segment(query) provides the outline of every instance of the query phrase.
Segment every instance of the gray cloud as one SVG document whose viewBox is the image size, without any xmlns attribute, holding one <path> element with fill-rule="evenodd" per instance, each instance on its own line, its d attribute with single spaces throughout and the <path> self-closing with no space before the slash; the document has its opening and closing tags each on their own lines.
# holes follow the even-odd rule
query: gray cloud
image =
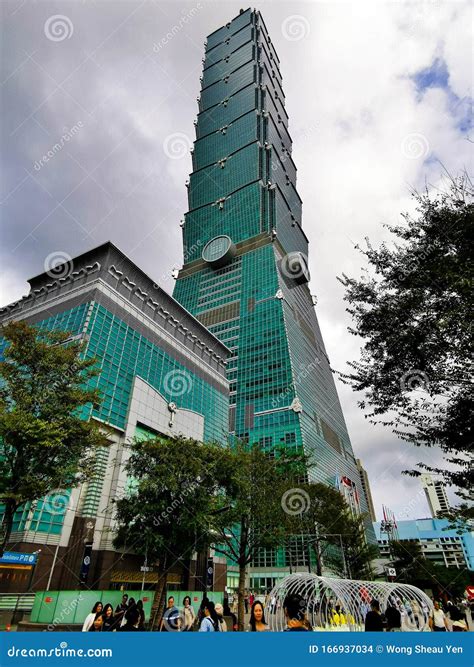
<svg viewBox="0 0 474 667">
<path fill-rule="evenodd" d="M 241 5 L 235 2 L 190 2 L 132 1 L 37 2 L 19 0 L 3 2 L 1 97 L 2 124 L 2 206 L 0 300 L 6 304 L 26 292 L 26 278 L 42 271 L 45 258 L 56 249 L 75 255 L 110 238 L 170 292 L 174 289 L 170 271 L 182 263 L 180 220 L 187 208 L 185 181 L 191 169 L 189 150 L 180 158 L 181 142 L 192 143 L 205 36 L 237 14 Z M 416 2 L 356 3 L 320 2 L 261 2 L 259 6 L 280 57 L 301 196 L 304 202 L 303 226 L 311 242 L 312 291 L 318 294 L 318 314 L 333 366 L 343 371 L 347 360 L 357 355 L 358 343 L 346 331 L 348 321 L 336 273 L 358 274 L 361 260 L 351 245 L 367 235 L 376 241 L 387 238 L 381 223 L 398 221 L 400 213 L 410 207 L 409 186 L 439 185 L 442 170 L 435 156 L 453 173 L 468 164 L 468 143 L 460 125 L 460 104 L 452 104 L 469 96 L 469 3 Z M 354 447 L 370 473 L 377 512 L 384 501 L 397 512 L 417 516 L 428 513 L 416 480 L 400 476 L 400 471 L 435 453 L 421 451 L 399 442 L 386 430 L 370 427 L 356 405 L 356 398 L 345 386 L 339 388 Z M 450 89 L 433 87 L 418 93 L 411 77 L 441 56 L 446 61 Z M 423 156 L 407 155 L 406 144 L 414 134 L 422 137 Z M 65 16 L 54 30 L 46 21 L 57 15 Z"/>
</svg>

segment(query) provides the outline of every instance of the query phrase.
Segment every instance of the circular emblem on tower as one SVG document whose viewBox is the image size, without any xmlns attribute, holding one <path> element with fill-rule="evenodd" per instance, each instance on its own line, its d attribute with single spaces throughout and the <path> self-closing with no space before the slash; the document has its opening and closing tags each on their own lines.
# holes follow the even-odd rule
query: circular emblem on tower
<svg viewBox="0 0 474 667">
<path fill-rule="evenodd" d="M 236 248 L 229 236 L 224 235 L 220 235 L 208 242 L 205 246 L 202 252 L 202 258 L 213 268 L 219 268 L 229 263 L 236 254 Z"/>
</svg>

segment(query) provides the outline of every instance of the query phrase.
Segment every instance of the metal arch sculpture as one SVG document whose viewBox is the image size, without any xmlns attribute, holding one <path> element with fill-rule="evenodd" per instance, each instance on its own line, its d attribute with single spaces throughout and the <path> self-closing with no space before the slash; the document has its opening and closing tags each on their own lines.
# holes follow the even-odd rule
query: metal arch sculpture
<svg viewBox="0 0 474 667">
<path fill-rule="evenodd" d="M 314 631 L 364 631 L 365 616 L 369 609 L 371 600 L 378 600 L 381 612 L 384 613 L 389 603 L 400 610 L 402 622 L 401 631 L 428 631 L 428 618 L 433 607 L 432 602 L 424 592 L 412 585 L 374 581 L 349 580 L 324 577 L 308 573 L 297 573 L 284 578 L 274 587 L 267 599 L 265 617 L 272 631 L 283 631 L 287 626 L 283 606 L 286 596 L 290 594 L 299 594 L 306 600 L 306 619 Z"/>
</svg>

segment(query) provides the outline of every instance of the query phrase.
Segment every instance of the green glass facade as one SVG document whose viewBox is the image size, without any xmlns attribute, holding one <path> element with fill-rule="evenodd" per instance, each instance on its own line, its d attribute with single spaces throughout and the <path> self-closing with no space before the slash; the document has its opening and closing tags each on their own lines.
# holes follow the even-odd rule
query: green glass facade
<svg viewBox="0 0 474 667">
<path fill-rule="evenodd" d="M 85 337 L 88 342 L 84 355 L 97 358 L 101 369 L 100 375 L 92 381 L 100 389 L 102 401 L 96 409 L 84 410 L 83 416 L 87 419 L 91 416 L 121 430 L 125 430 L 134 377 L 138 376 L 148 382 L 169 401 L 179 401 L 180 408 L 193 410 L 204 415 L 204 439 L 225 442 L 226 436 L 223 427 L 227 419 L 228 403 L 226 395 L 180 364 L 176 360 L 123 320 L 98 303 L 87 302 L 39 321 L 35 324 L 44 329 L 68 331 L 73 336 Z M 37 502 L 33 512 L 29 502 L 16 513 L 13 529 L 14 533 L 26 529 L 41 533 L 59 534 L 67 508 L 67 502 L 63 493 L 61 501 L 42 499 Z M 107 447 L 96 453 L 96 478 L 89 483 L 82 511 L 82 515 L 94 517 L 98 513 L 103 481 L 109 463 Z M 182 373 L 186 381 L 186 390 L 177 399 L 168 380 L 171 373 Z M 6 342 L 0 339 L 0 359 Z"/>
<path fill-rule="evenodd" d="M 311 479 L 335 486 L 344 477 L 354 482 L 354 495 L 361 512 L 367 511 L 367 505 L 308 285 L 309 276 L 306 267 L 308 242 L 302 227 L 302 203 L 296 188 L 296 169 L 291 156 L 292 145 L 279 66 L 279 60 L 260 13 L 249 9 L 207 38 L 193 152 L 193 171 L 188 182 L 188 207 L 183 228 L 184 264 L 179 274 L 173 296 L 232 351 L 227 367 L 230 384 L 229 430 L 234 436 L 269 447 L 304 448 L 316 465 L 309 473 Z M 203 259 L 202 250 L 215 236 L 229 236 L 233 251 L 216 263 Z M 293 555 L 272 552 L 257 558 L 256 566 L 286 566 Z M 372 529 L 368 525 L 368 538 L 375 542 Z M 296 553 L 302 553 L 295 542 Z"/>
</svg>

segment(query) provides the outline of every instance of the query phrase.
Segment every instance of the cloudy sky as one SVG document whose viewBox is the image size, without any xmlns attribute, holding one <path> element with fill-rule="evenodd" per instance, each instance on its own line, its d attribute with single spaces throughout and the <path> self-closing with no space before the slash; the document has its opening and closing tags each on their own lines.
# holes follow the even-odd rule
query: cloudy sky
<svg viewBox="0 0 474 667">
<path fill-rule="evenodd" d="M 9 303 L 27 292 L 26 279 L 43 271 L 57 257 L 75 255 L 110 239 L 168 291 L 173 290 L 172 270 L 183 263 L 179 221 L 187 209 L 185 182 L 192 166 L 190 158 L 205 37 L 248 6 L 231 1 L 165 2 L 158 0 L 73 0 L 63 1 L 2 0 L 1 130 L 2 134 L 0 304 Z M 413 209 L 410 188 L 443 188 L 443 172 L 455 173 L 470 166 L 469 118 L 472 109 L 471 8 L 465 0 L 425 0 L 377 2 L 328 0 L 302 3 L 272 1 L 258 3 L 280 58 L 298 175 L 298 189 L 303 200 L 303 227 L 310 240 L 311 292 L 318 294 L 318 314 L 333 367 L 344 371 L 346 361 L 357 356 L 358 342 L 347 333 L 348 318 L 336 274 L 360 275 L 361 259 L 352 246 L 368 235 L 373 243 L 388 237 L 382 223 L 397 223 L 401 212 Z M 389 431 L 369 426 L 357 406 L 357 398 L 347 387 L 338 386 L 355 451 L 369 471 L 376 510 L 380 517 L 382 502 L 390 506 L 400 518 L 428 516 L 428 508 L 417 481 L 400 474 L 422 457 L 432 462 L 436 455 L 397 441 Z M 42 159 L 59 141 L 61 146 L 48 161 Z"/>
</svg>

